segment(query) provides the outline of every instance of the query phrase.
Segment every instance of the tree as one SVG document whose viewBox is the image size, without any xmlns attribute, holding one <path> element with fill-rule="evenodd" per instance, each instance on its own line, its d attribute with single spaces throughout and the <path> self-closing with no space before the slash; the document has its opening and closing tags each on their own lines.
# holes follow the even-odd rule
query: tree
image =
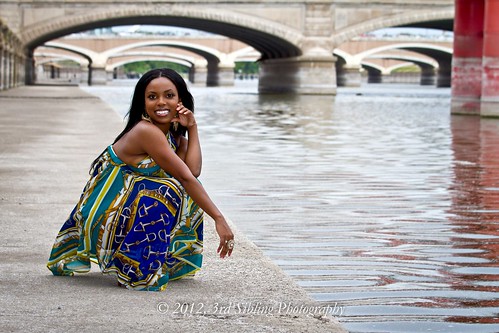
<svg viewBox="0 0 499 333">
<path fill-rule="evenodd" d="M 189 71 L 189 67 L 185 66 L 179 64 L 166 61 L 141 61 L 129 63 L 124 65 L 124 71 L 127 76 L 132 77 L 140 76 L 148 71 L 152 69 L 161 68 L 166 68 L 164 67 L 170 68 L 176 71 L 181 74 L 187 74 Z"/>
</svg>

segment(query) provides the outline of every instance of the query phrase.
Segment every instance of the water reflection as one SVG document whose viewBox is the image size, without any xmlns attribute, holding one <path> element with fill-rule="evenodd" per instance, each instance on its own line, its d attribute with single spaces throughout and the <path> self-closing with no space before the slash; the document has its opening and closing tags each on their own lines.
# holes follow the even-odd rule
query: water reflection
<svg viewBox="0 0 499 333">
<path fill-rule="evenodd" d="M 499 121 L 490 119 L 479 119 L 474 117 L 454 116 L 451 125 L 453 136 L 453 149 L 455 158 L 454 169 L 455 178 L 452 188 L 453 196 L 450 220 L 455 224 L 454 231 L 460 235 L 451 239 L 456 249 L 469 249 L 473 251 L 466 254 L 461 262 L 465 263 L 449 270 L 448 279 L 454 288 L 458 290 L 470 290 L 484 292 L 497 292 L 499 288 L 499 269 L 498 265 L 499 251 L 499 232 L 498 228 L 499 216 L 499 148 L 497 144 L 499 140 Z M 499 323 L 497 314 L 493 317 L 454 316 L 447 319 L 450 321 L 485 323 Z M 499 307 L 499 301 L 499 299 L 462 300 L 462 305 L 468 307 Z"/>
<path fill-rule="evenodd" d="M 236 121 L 230 125 L 240 128 L 242 136 L 233 139 L 241 145 L 234 158 L 241 161 L 235 167 L 239 175 L 224 171 L 225 179 L 231 179 L 239 191 L 232 191 L 220 201 L 230 201 L 229 214 L 254 241 L 317 299 L 326 303 L 337 302 L 347 307 L 343 321 L 350 330 L 362 332 L 454 331 L 495 332 L 499 326 L 481 325 L 479 329 L 471 323 L 496 323 L 497 309 L 495 302 L 497 279 L 477 281 L 472 285 L 460 276 L 462 269 L 478 272 L 495 265 L 481 248 L 482 239 L 456 229 L 455 190 L 456 183 L 455 168 L 466 162 L 455 162 L 454 132 L 463 134 L 463 129 L 455 129 L 454 118 L 449 116 L 448 96 L 401 95 L 394 97 L 388 92 L 368 96 L 351 93 L 330 100 L 315 96 L 258 96 L 256 102 L 250 97 L 232 96 L 231 107 L 244 103 L 247 107 L 237 108 L 238 118 L 246 122 L 241 128 Z M 467 146 L 460 154 L 476 154 L 478 149 Z M 477 188 L 472 174 L 463 177 Z M 479 142 L 474 134 L 466 136 L 470 142 Z M 462 209 L 468 210 L 471 206 L 463 201 Z"/>
<path fill-rule="evenodd" d="M 499 332 L 497 295 L 499 272 L 497 264 L 499 172 L 498 148 L 499 120 L 449 116 L 449 91 L 430 87 L 378 86 L 358 89 L 340 89 L 338 97 L 257 95 L 255 87 L 217 88 L 192 88 L 196 104 L 204 155 L 203 183 L 223 210 L 241 230 L 315 298 L 325 304 L 345 306 L 345 312 L 340 319 L 351 332 Z M 129 100 L 122 87 L 87 88 L 107 99 Z"/>
</svg>

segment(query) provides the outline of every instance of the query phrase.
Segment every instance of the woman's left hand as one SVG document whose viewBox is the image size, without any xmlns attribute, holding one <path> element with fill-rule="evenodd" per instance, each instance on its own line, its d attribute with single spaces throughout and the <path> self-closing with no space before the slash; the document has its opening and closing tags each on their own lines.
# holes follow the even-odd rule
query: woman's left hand
<svg viewBox="0 0 499 333">
<path fill-rule="evenodd" d="M 189 128 L 197 124 L 193 112 L 187 108 L 186 108 L 181 102 L 177 104 L 176 112 L 177 110 L 177 117 L 176 117 L 171 121 L 176 122 L 177 122 L 181 125 L 187 128 Z"/>
</svg>

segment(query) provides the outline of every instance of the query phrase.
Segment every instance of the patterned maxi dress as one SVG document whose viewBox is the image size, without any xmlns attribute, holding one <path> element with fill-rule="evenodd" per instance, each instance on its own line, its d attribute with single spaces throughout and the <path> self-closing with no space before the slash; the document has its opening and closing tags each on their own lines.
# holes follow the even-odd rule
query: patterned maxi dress
<svg viewBox="0 0 499 333">
<path fill-rule="evenodd" d="M 75 272 L 82 273 L 89 271 L 91 261 L 98 263 L 103 273 L 115 273 L 119 283 L 130 289 L 145 290 L 164 290 L 169 281 L 193 274 L 201 268 L 203 244 L 203 211 L 192 201 L 178 181 L 170 176 L 150 158 L 145 158 L 137 166 L 130 166 L 121 161 L 110 146 L 100 156 L 90 172 L 91 176 L 83 191 L 79 201 L 57 235 L 47 266 L 54 275 L 71 275 Z M 177 148 L 174 138 L 169 134 L 168 139 L 172 148 Z"/>
</svg>

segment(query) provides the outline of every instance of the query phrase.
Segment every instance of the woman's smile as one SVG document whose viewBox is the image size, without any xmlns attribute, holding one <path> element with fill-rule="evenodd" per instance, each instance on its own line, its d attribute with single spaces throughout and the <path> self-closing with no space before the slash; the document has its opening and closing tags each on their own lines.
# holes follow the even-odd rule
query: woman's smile
<svg viewBox="0 0 499 333">
<path fill-rule="evenodd" d="M 161 117 L 167 116 L 169 114 L 170 110 L 168 109 L 160 109 L 155 111 L 156 115 L 157 115 Z"/>
</svg>

